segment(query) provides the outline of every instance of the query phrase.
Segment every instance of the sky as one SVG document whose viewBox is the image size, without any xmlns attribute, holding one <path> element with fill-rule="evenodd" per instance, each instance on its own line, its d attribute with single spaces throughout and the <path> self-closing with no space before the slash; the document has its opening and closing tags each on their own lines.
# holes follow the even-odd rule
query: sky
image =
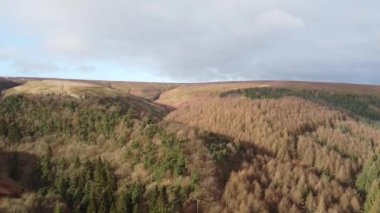
<svg viewBox="0 0 380 213">
<path fill-rule="evenodd" d="M 380 84 L 380 1 L 376 0 L 359 1 L 355 0 L 336 1 L 332 0 L 194 0 L 188 1 L 166 0 L 0 0 L 0 76 L 47 77 L 85 79 L 134 81 L 177 82 L 233 81 L 238 80 L 286 80 L 342 82 L 373 84 Z"/>
</svg>

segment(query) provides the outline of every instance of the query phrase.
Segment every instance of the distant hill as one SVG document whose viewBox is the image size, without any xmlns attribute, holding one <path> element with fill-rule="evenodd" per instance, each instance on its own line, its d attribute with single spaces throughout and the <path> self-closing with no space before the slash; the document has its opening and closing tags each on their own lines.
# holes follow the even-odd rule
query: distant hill
<svg viewBox="0 0 380 213">
<path fill-rule="evenodd" d="M 154 100 L 159 103 L 175 107 L 187 102 L 220 95 L 221 93 L 232 90 L 260 87 L 266 87 L 279 88 L 319 90 L 356 94 L 363 94 L 380 95 L 380 86 L 372 85 L 366 85 L 339 83 L 305 82 L 289 81 L 246 81 L 226 82 L 192 83 L 162 83 L 107 81 L 82 80 L 70 79 L 32 78 L 31 78 L 0 78 L 0 85 L 5 84 L 7 89 L 18 85 L 22 86 L 8 91 L 8 94 L 19 94 L 23 93 L 36 94 L 55 94 L 76 96 L 91 95 L 104 95 L 109 96 L 132 95 L 144 98 L 150 100 Z"/>
<path fill-rule="evenodd" d="M 150 100 L 158 99 L 161 93 L 176 87 L 179 84 L 161 83 L 150 83 L 128 82 L 99 81 L 70 80 L 60 79 L 50 79 L 28 78 L 12 78 L 13 81 L 20 82 L 20 86 L 12 89 L 7 92 L 8 95 L 15 94 L 48 94 L 65 95 L 78 97 L 87 95 L 110 96 L 119 96 L 132 95 L 144 98 Z"/>
<path fill-rule="evenodd" d="M 232 90 L 252 88 L 262 87 L 281 88 L 285 88 L 303 90 L 301 89 L 330 91 L 341 93 L 356 94 L 368 94 L 380 96 L 380 86 L 368 85 L 347 84 L 333 83 L 305 82 L 277 81 L 247 81 L 243 82 L 221 82 L 209 83 L 187 84 L 183 84 L 176 87 L 161 94 L 161 95 L 157 102 L 177 107 L 187 102 L 200 100 L 218 96 L 222 93 Z"/>
<path fill-rule="evenodd" d="M 19 85 L 19 84 L 5 78 L 1 78 L 0 76 L 0 91 L 2 90 L 11 88 Z"/>
</svg>

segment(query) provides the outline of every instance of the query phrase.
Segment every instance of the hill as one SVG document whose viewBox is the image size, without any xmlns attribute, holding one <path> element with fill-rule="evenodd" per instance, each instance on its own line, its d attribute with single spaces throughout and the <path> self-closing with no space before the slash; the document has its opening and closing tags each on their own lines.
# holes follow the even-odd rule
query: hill
<svg viewBox="0 0 380 213">
<path fill-rule="evenodd" d="M 284 88 L 300 90 L 304 89 L 330 91 L 341 93 L 358 94 L 358 95 L 367 94 L 380 95 L 380 86 L 360 85 L 350 84 L 328 83 L 299 82 L 275 81 L 247 81 L 245 82 L 224 82 L 192 84 L 183 84 L 170 90 L 163 92 L 157 102 L 160 103 L 172 106 L 177 107 L 185 103 L 208 98 L 218 96 L 222 93 L 233 90 L 262 87 L 279 88 Z"/>
<path fill-rule="evenodd" d="M 87 95 L 94 96 L 121 96 L 132 95 L 150 100 L 154 100 L 158 98 L 162 92 L 169 90 L 177 86 L 177 84 L 153 83 L 122 82 L 91 81 L 56 79 L 39 79 L 17 78 L 13 78 L 14 81 L 22 83 L 22 85 L 7 91 L 6 95 L 23 94 L 50 94 L 77 97 L 82 97 Z"/>
<path fill-rule="evenodd" d="M 8 89 L 9 89 L 18 85 L 18 84 L 12 81 L 5 78 L 1 78 L 0 76 L 0 91 L 2 91 Z"/>
<path fill-rule="evenodd" d="M 18 197 L 5 193 L 0 201 L 0 212 L 247 212 L 377 212 L 380 208 L 380 131 L 378 126 L 380 118 L 380 86 L 374 86 L 324 83 L 263 81 L 259 82 L 230 82 L 187 84 L 112 82 L 47 79 L 12 79 L 22 85 L 8 89 L 0 102 L 0 164 L 0 182 L 12 179 L 11 185 Z"/>
</svg>

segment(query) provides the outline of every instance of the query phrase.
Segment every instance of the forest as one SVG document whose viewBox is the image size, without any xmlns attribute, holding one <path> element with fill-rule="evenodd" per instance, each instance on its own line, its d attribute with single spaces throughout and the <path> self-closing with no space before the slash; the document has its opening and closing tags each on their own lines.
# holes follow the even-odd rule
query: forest
<svg viewBox="0 0 380 213">
<path fill-rule="evenodd" d="M 28 94 L 9 95 L 0 100 L 0 164 L 6 166 L 0 167 L 0 212 L 145 212 L 380 212 L 380 132 L 376 124 L 380 119 L 380 98 L 374 95 L 361 95 L 322 90 L 312 90 L 284 88 L 246 88 L 225 91 L 216 96 L 185 103 L 174 109 L 141 98 L 129 96 L 108 97 L 95 96 L 75 97 L 53 94 L 46 95 Z M 13 196 L 1 196 L 1 183 L 6 180 L 22 188 L 23 192 Z"/>
<path fill-rule="evenodd" d="M 247 89 L 242 89 L 225 92 L 221 94 L 222 97 L 230 95 L 239 94 L 252 99 L 276 99 L 288 96 L 293 96 L 321 103 L 326 103 L 333 106 L 342 108 L 347 110 L 355 115 L 357 115 L 369 120 L 374 121 L 380 120 L 380 97 L 373 95 L 368 95 L 348 94 L 338 93 L 331 91 L 312 90 L 308 90 L 304 89 L 300 90 L 284 88 L 251 88 Z"/>
<path fill-rule="evenodd" d="M 358 120 L 357 115 L 375 121 L 376 116 L 371 117 L 354 107 L 368 104 L 367 100 L 376 105 L 376 98 L 345 95 L 312 91 L 293 92 L 289 89 L 253 88 L 229 91 L 206 102 L 201 101 L 187 104 L 168 115 L 165 119 L 171 122 L 175 122 L 234 138 L 234 143 L 242 145 L 244 150 L 248 152 L 247 147 L 254 147 L 254 157 L 245 157 L 238 169 L 233 171 L 230 175 L 222 196 L 222 210 L 232 212 L 237 209 L 241 212 L 307 212 L 379 212 L 379 180 L 380 176 L 377 157 L 380 151 L 379 144 L 380 136 L 377 127 L 369 123 Z"/>
<path fill-rule="evenodd" d="M 100 99 L 92 98 L 79 101 L 75 99 L 66 97 L 40 97 L 10 96 L 0 102 L 1 135 L 8 149 L 14 152 L 5 160 L 8 167 L 3 169 L 2 173 L 14 180 L 23 183 L 27 189 L 37 193 L 36 197 L 43 200 L 47 197 L 56 197 L 56 204 L 52 206 L 36 205 L 26 211 L 35 212 L 47 211 L 64 212 L 174 212 L 182 209 L 189 196 L 197 187 L 199 177 L 195 171 L 188 171 L 185 156 L 182 151 L 181 143 L 186 143 L 178 139 L 172 134 L 167 132 L 157 125 L 151 111 L 140 117 L 139 113 L 128 101 L 121 99 Z M 140 182 L 128 181 L 125 176 L 123 184 L 115 173 L 115 169 L 109 161 L 97 155 L 81 158 L 80 153 L 74 156 L 62 157 L 54 152 L 54 146 L 71 146 L 67 143 L 80 143 L 87 146 L 108 141 L 119 147 L 129 146 L 123 157 L 125 161 L 130 162 L 131 167 L 143 165 L 141 169 L 151 174 L 148 182 Z M 24 171 L 21 154 L 15 149 L 49 135 L 52 140 L 59 140 L 59 144 L 43 141 L 45 148 L 38 148 L 39 160 L 34 163 L 32 171 Z M 171 178 L 178 180 L 169 184 L 163 184 L 164 180 Z M 17 211 L 20 206 L 11 206 Z M 182 178 L 188 181 L 184 186 Z M 156 143 L 152 140 L 161 141 Z"/>
</svg>

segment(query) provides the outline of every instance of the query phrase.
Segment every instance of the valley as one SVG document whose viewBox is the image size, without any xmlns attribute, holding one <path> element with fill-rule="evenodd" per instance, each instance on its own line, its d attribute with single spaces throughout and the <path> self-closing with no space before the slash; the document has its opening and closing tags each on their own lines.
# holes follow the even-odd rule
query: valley
<svg viewBox="0 0 380 213">
<path fill-rule="evenodd" d="M 223 82 L 190 84 L 89 81 L 61 79 L 5 78 L 0 80 L 0 89 L 4 92 L 0 104 L 0 161 L 2 166 L 0 170 L 0 212 L 218 212 L 378 212 L 380 208 L 380 131 L 378 124 L 380 117 L 380 86 L 328 83 L 272 81 Z"/>
</svg>

